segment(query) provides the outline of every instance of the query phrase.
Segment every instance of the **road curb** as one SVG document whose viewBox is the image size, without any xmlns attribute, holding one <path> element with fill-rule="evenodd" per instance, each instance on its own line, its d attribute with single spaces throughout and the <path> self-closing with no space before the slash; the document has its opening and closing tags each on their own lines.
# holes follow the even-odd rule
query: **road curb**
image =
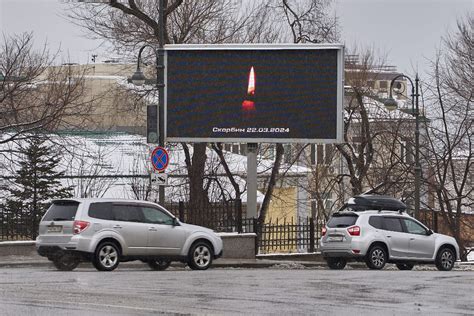
<svg viewBox="0 0 474 316">
<path fill-rule="evenodd" d="M 279 261 L 275 261 L 273 262 L 224 262 L 226 263 L 218 262 L 214 262 L 211 268 L 252 268 L 250 269 L 259 268 L 268 268 L 282 266 L 282 267 L 286 266 L 290 267 L 294 266 L 313 267 L 322 267 L 327 266 L 322 262 L 313 262 Z M 13 261 L 11 262 L 0 262 L 0 268 L 29 267 L 46 267 L 50 266 L 53 267 L 52 263 L 48 261 Z M 125 267 L 130 268 L 136 266 L 143 266 L 146 264 L 139 262 L 135 262 L 133 263 L 121 263 L 119 267 Z M 176 263 L 171 265 L 175 267 L 185 266 L 181 263 Z M 83 263 L 83 265 L 88 265 L 88 263 Z"/>
</svg>

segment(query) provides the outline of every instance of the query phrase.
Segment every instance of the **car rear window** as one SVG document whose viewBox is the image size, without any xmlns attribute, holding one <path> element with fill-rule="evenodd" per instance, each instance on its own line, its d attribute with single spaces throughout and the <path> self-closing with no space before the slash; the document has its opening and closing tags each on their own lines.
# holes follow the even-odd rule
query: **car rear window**
<svg viewBox="0 0 474 316">
<path fill-rule="evenodd" d="M 101 203 L 91 203 L 89 207 L 88 216 L 94 218 L 108 220 L 114 220 L 114 216 L 112 212 L 112 203 L 107 202 L 103 202 Z"/>
<path fill-rule="evenodd" d="M 328 220 L 327 226 L 331 228 L 344 227 L 348 227 L 354 225 L 356 222 L 358 217 L 356 214 L 352 214 L 336 215 L 337 214 L 333 215 L 329 221 Z"/>
<path fill-rule="evenodd" d="M 77 209 L 80 202 L 72 201 L 55 201 L 50 207 L 44 216 L 43 221 L 73 221 L 76 215 Z"/>
</svg>

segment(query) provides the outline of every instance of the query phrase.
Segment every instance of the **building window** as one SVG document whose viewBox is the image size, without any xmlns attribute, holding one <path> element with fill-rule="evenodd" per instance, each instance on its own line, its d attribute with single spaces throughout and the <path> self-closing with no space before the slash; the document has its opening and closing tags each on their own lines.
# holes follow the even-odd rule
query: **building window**
<svg viewBox="0 0 474 316">
<path fill-rule="evenodd" d="M 232 144 L 232 152 L 236 154 L 239 154 L 240 150 L 240 148 L 239 144 Z"/>
<path fill-rule="evenodd" d="M 324 158 L 324 145 L 317 145 L 317 147 L 316 160 L 317 164 L 323 164 Z"/>
<path fill-rule="evenodd" d="M 292 148 L 291 144 L 288 144 L 284 145 L 284 163 L 290 164 L 291 162 L 292 164 Z"/>
<path fill-rule="evenodd" d="M 275 158 L 275 146 L 273 145 L 269 145 L 262 147 L 262 151 L 263 149 L 262 155 L 264 159 L 274 160 Z"/>
<path fill-rule="evenodd" d="M 247 155 L 247 144 L 240 144 L 240 154 L 243 155 Z"/>
<path fill-rule="evenodd" d="M 386 81 L 379 81 L 379 88 L 382 90 L 387 90 L 388 88 L 388 82 Z"/>
<path fill-rule="evenodd" d="M 327 165 L 331 165 L 333 159 L 334 151 L 334 146 L 331 144 L 326 144 L 325 147 L 325 164 Z"/>
<path fill-rule="evenodd" d="M 312 165 L 317 164 L 321 165 L 319 164 L 331 165 L 334 159 L 334 149 L 335 151 L 334 145 L 330 144 L 325 144 L 323 145 L 312 145 L 311 150 L 311 163 Z"/>
</svg>

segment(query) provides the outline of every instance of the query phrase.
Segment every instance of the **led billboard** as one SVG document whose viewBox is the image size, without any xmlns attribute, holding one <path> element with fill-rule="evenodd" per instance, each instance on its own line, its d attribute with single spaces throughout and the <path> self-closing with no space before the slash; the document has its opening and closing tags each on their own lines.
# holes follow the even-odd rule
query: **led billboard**
<svg viewBox="0 0 474 316">
<path fill-rule="evenodd" d="M 342 142 L 343 120 L 343 45 L 211 45 L 207 46 L 193 45 L 167 45 L 165 49 L 165 100 L 166 140 L 170 142 L 275 142 L 285 143 L 296 142 Z"/>
</svg>

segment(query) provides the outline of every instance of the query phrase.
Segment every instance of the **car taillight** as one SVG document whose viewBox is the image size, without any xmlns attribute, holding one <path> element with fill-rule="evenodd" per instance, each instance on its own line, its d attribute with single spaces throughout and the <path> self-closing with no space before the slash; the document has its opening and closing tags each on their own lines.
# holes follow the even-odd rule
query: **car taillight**
<svg viewBox="0 0 474 316">
<path fill-rule="evenodd" d="M 322 236 L 326 236 L 325 235 L 327 231 L 327 228 L 326 227 L 322 227 L 322 232 L 321 230 Z"/>
<path fill-rule="evenodd" d="M 347 229 L 348 233 L 352 236 L 360 236 L 360 227 L 358 226 L 352 226 Z"/>
<path fill-rule="evenodd" d="M 73 224 L 73 233 L 75 234 L 79 234 L 84 231 L 88 226 L 89 228 L 90 223 L 85 221 L 81 221 L 76 220 Z"/>
</svg>

